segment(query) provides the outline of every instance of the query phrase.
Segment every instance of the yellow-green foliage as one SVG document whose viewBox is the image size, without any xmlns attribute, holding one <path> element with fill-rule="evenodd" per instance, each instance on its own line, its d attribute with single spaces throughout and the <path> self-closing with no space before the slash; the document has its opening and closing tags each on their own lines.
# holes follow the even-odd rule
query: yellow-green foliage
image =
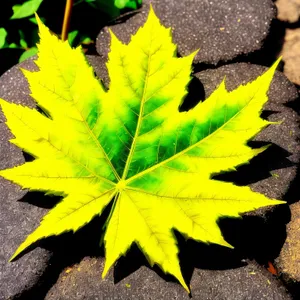
<svg viewBox="0 0 300 300">
<path fill-rule="evenodd" d="M 7 124 L 15 137 L 10 141 L 34 156 L 35 160 L 14 168 L 1 171 L 0 175 L 26 188 L 63 196 L 62 201 L 43 218 L 40 225 L 21 245 L 13 255 L 12 260 L 33 243 L 44 237 L 77 230 L 103 211 L 108 204 L 113 201 L 112 209 L 105 236 L 106 261 L 103 276 L 121 255 L 125 254 L 133 243 L 137 244 L 151 265 L 157 264 L 164 272 L 172 274 L 188 290 L 181 273 L 178 257 L 178 249 L 173 231 L 175 229 L 188 238 L 204 242 L 230 246 L 223 238 L 216 222 L 222 216 L 239 217 L 240 213 L 250 211 L 260 207 L 282 203 L 240 186 L 211 179 L 213 175 L 224 171 L 233 170 L 265 149 L 251 149 L 246 142 L 271 123 L 260 118 L 260 113 L 267 99 L 267 92 L 277 64 L 256 80 L 231 92 L 227 92 L 224 81 L 207 100 L 187 112 L 179 112 L 178 108 L 187 93 L 187 86 L 191 78 L 191 66 L 195 53 L 183 58 L 176 58 L 176 47 L 172 42 L 170 29 L 163 28 L 151 8 L 147 22 L 132 38 L 128 45 L 124 45 L 112 33 L 111 50 L 107 65 L 111 82 L 108 92 L 96 79 L 80 48 L 73 49 L 65 42 L 58 40 L 39 20 L 40 36 L 39 53 L 36 62 L 39 68 L 38 72 L 23 71 L 29 82 L 32 96 L 45 113 L 1 100 L 1 107 L 7 119 Z"/>
</svg>

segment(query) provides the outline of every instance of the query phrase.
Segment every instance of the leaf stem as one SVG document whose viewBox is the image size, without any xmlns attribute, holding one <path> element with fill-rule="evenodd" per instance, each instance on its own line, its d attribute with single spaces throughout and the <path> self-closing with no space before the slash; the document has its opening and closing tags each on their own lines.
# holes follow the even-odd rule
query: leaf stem
<svg viewBox="0 0 300 300">
<path fill-rule="evenodd" d="M 70 23 L 72 10 L 74 2 L 74 0 L 67 0 L 66 2 L 64 18 L 63 23 L 61 37 L 62 41 L 66 41 L 67 40 Z"/>
</svg>

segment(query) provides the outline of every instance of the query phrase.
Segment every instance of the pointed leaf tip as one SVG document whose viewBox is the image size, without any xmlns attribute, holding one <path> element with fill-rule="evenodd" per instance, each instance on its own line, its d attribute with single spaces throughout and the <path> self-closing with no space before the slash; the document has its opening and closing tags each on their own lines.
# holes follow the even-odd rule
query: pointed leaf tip
<svg viewBox="0 0 300 300">
<path fill-rule="evenodd" d="M 17 249 L 11 257 L 10 256 L 9 262 L 13 262 L 20 254 L 22 254 L 23 251 L 26 250 L 27 247 L 23 247 L 23 243 L 24 244 L 23 242 Z"/>
<path fill-rule="evenodd" d="M 195 57 L 197 55 L 200 50 L 201 49 L 196 49 L 196 50 L 187 56 L 191 57 L 191 64 L 192 64 Z"/>
<path fill-rule="evenodd" d="M 149 8 L 149 14 L 150 12 L 154 14 L 155 14 L 152 3 L 150 3 Z"/>
<path fill-rule="evenodd" d="M 282 56 L 280 56 L 272 65 L 268 70 L 269 71 L 265 72 L 270 74 L 270 76 L 273 76 L 278 66 L 282 59 Z"/>
<path fill-rule="evenodd" d="M 35 13 L 35 16 L 39 29 L 40 32 L 41 26 L 43 26 L 44 25 L 45 26 L 41 20 L 38 15 L 39 14 Z"/>
<path fill-rule="evenodd" d="M 102 279 L 104 279 L 106 277 L 109 270 L 111 266 L 108 267 L 107 264 L 107 259 L 105 262 L 104 268 L 102 274 Z"/>
<path fill-rule="evenodd" d="M 191 293 L 190 289 L 187 284 L 186 285 L 184 278 L 183 280 L 183 276 L 180 280 L 178 279 L 180 283 L 186 291 L 190 294 Z"/>
<path fill-rule="evenodd" d="M 13 262 L 17 256 L 15 252 L 11 257 L 10 256 L 9 262 Z"/>
<path fill-rule="evenodd" d="M 122 44 L 122 43 L 111 29 L 109 27 L 108 31 L 110 35 L 111 41 L 111 48 L 114 43 L 121 44 Z"/>
<path fill-rule="evenodd" d="M 226 74 L 223 79 L 218 88 L 219 89 L 223 91 L 227 91 L 226 88 Z"/>
<path fill-rule="evenodd" d="M 147 23 L 152 19 L 154 21 L 158 22 L 160 25 L 160 20 L 156 14 L 153 8 L 153 6 L 150 2 L 150 6 L 148 16 L 146 23 Z"/>
<path fill-rule="evenodd" d="M 275 70 L 281 61 L 282 59 L 282 56 L 280 56 L 275 62 L 272 67 L 274 66 L 275 68 Z"/>
</svg>

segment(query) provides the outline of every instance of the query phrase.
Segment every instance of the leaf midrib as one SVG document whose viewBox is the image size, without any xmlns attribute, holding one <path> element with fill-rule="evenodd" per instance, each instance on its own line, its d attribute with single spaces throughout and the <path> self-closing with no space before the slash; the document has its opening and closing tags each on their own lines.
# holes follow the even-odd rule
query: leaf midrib
<svg viewBox="0 0 300 300">
<path fill-rule="evenodd" d="M 138 117 L 138 121 L 134 136 L 132 142 L 130 150 L 126 161 L 125 166 L 122 177 L 122 180 L 125 180 L 127 176 L 133 155 L 136 146 L 137 140 L 138 135 L 139 137 L 140 128 L 142 123 L 145 101 L 147 88 L 148 84 L 150 69 L 150 64 L 153 53 L 149 53 L 147 66 L 147 70 L 145 78 L 145 83 L 143 89 L 143 93 L 141 99 L 140 111 Z M 152 47 L 152 41 L 151 39 L 149 49 L 153 48 Z"/>
<path fill-rule="evenodd" d="M 115 185 L 115 183 L 108 179 L 104 177 L 100 176 L 91 170 L 86 166 L 79 161 L 77 160 L 73 157 L 69 155 L 51 143 L 50 140 L 49 140 L 45 138 L 33 128 L 23 121 L 18 115 L 11 111 L 12 116 L 13 115 L 21 122 L 27 127 L 29 128 L 35 133 L 43 140 L 49 143 L 50 146 L 54 148 L 57 152 L 61 152 L 62 153 L 67 157 L 69 158 L 78 165 L 82 167 L 88 171 L 88 172 L 101 180 L 103 180 L 110 184 Z"/>
<path fill-rule="evenodd" d="M 177 196 L 161 195 L 149 192 L 139 188 L 132 187 L 128 187 L 124 190 L 132 191 L 160 198 L 163 198 L 173 200 L 183 200 L 183 201 L 187 200 L 191 200 L 196 201 L 194 200 L 205 201 L 209 200 L 224 201 L 232 201 L 245 202 L 249 202 L 249 200 L 248 199 L 230 198 L 226 198 L 206 197 L 195 196 L 191 197 L 181 197 Z M 244 187 L 235 186 L 238 188 L 242 188 Z M 251 201 L 253 202 L 256 201 L 252 199 Z M 258 199 L 257 202 L 260 202 Z"/>
<path fill-rule="evenodd" d="M 210 138 L 220 131 L 221 130 L 229 123 L 233 120 L 244 110 L 245 110 L 252 101 L 258 91 L 256 91 L 256 92 L 250 99 L 246 105 L 233 116 L 226 122 L 211 134 L 210 134 L 196 143 L 179 152 L 167 159 L 133 176 L 126 180 L 127 184 L 133 181 L 138 178 L 143 176 L 148 173 L 171 161 L 184 154 L 190 150 L 198 146 L 204 141 Z"/>
<path fill-rule="evenodd" d="M 52 52 L 54 60 L 56 61 L 57 65 L 57 69 L 61 75 L 61 77 L 63 80 L 65 84 L 69 89 L 69 90 L 73 104 L 76 110 L 79 114 L 80 115 L 85 127 L 92 138 L 95 144 L 101 151 L 104 155 L 104 157 L 111 169 L 113 173 L 117 180 L 121 179 L 120 178 L 115 168 L 112 163 L 108 157 L 106 152 L 95 135 L 93 131 L 89 126 L 86 121 L 81 112 L 77 106 L 77 102 L 74 101 L 74 97 L 72 92 L 71 89 L 72 85 L 70 85 L 68 81 L 65 79 L 64 74 L 61 69 L 59 63 L 59 62 L 54 52 Z M 74 78 L 74 83 L 78 72 L 78 64 L 76 64 L 76 72 Z M 53 91 L 49 88 L 47 86 L 47 89 L 53 92 L 56 94 L 55 91 Z M 63 99 L 65 98 L 60 95 L 59 96 Z M 95 79 L 94 76 L 93 79 Z"/>
<path fill-rule="evenodd" d="M 88 206 L 89 205 L 93 202 L 98 200 L 104 196 L 114 191 L 115 189 L 116 188 L 112 188 L 104 192 L 99 196 L 95 197 L 83 204 L 81 206 L 74 209 L 69 213 L 65 215 L 56 222 L 57 223 L 61 222 L 64 219 L 75 213 L 84 207 Z M 109 197 L 112 199 L 116 193 L 116 190 L 114 194 L 112 194 L 112 197 Z M 98 214 L 100 213 L 95 211 L 95 215 Z"/>
<path fill-rule="evenodd" d="M 147 221 L 147 218 L 142 214 L 142 210 L 137 206 L 133 199 L 129 194 L 130 193 L 126 193 L 131 202 L 135 207 L 143 221 L 146 226 L 147 227 L 151 237 L 153 236 L 155 239 L 157 243 L 157 245 L 161 250 L 164 255 L 165 259 L 169 262 L 170 266 L 172 263 L 170 260 L 170 259 L 165 250 L 161 244 L 161 243 L 151 226 Z"/>
</svg>

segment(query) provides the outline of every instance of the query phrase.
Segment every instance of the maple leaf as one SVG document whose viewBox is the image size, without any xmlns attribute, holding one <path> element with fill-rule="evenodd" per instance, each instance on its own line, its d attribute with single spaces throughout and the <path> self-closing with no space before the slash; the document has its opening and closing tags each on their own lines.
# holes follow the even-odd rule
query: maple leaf
<svg viewBox="0 0 300 300">
<path fill-rule="evenodd" d="M 212 179 L 212 175 L 229 170 L 247 162 L 266 148 L 252 149 L 246 142 L 271 123 L 259 117 L 267 98 L 267 92 L 278 62 L 257 79 L 230 92 L 226 90 L 224 80 L 208 99 L 187 112 L 179 112 L 179 107 L 187 93 L 187 86 L 191 78 L 191 66 L 195 53 L 183 58 L 176 58 L 176 46 L 172 43 L 171 30 L 162 26 L 151 8 L 147 22 L 132 38 L 128 45 L 123 44 L 111 33 L 111 50 L 107 65 L 111 83 L 108 92 L 96 79 L 80 48 L 73 49 L 65 42 L 59 40 L 39 21 L 41 41 L 38 47 L 37 72 L 23 71 L 30 84 L 31 94 L 44 114 L 32 109 L 1 100 L 1 107 L 7 119 L 7 124 L 15 137 L 10 141 L 33 156 L 35 160 L 13 168 L 1 171 L 0 175 L 26 188 L 63 196 L 63 200 L 43 218 L 40 225 L 20 246 L 12 256 L 12 260 L 33 243 L 47 236 L 58 235 L 66 231 L 76 231 L 97 215 L 101 214 L 106 206 L 113 201 L 105 235 L 106 261 L 103 276 L 121 255 L 125 254 L 133 243 L 137 244 L 152 266 L 156 264 L 165 272 L 173 275 L 188 290 L 181 273 L 174 229 L 190 239 L 231 247 L 223 238 L 216 221 L 222 216 L 235 217 L 260 207 L 284 203 L 254 192 L 248 187 L 243 187 Z"/>
</svg>

